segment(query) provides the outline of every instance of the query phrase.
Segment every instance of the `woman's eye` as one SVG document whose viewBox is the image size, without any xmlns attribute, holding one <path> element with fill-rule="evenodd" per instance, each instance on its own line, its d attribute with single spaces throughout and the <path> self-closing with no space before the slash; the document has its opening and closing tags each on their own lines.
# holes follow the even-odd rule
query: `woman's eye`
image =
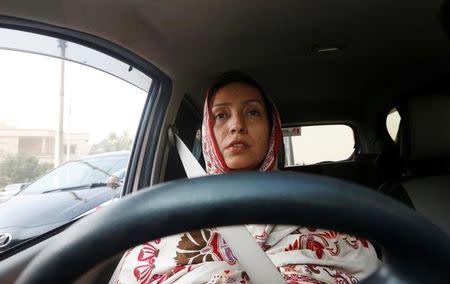
<svg viewBox="0 0 450 284">
<path fill-rule="evenodd" d="M 260 114 L 261 113 L 257 110 L 252 110 L 248 112 L 249 115 L 254 116 L 259 116 Z"/>
<path fill-rule="evenodd" d="M 215 118 L 221 120 L 219 119 L 223 119 L 226 118 L 226 114 L 224 113 L 219 113 L 215 115 Z"/>
</svg>

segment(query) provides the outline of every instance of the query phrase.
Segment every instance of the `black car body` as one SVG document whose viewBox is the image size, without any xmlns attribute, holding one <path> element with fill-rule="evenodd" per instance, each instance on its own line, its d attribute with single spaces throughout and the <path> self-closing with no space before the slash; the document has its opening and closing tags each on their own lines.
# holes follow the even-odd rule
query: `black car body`
<svg viewBox="0 0 450 284">
<path fill-rule="evenodd" d="M 125 167 L 129 156 L 129 152 L 112 152 L 87 157 L 83 159 L 68 162 L 36 180 L 16 195 L 0 205 L 0 254 L 5 251 L 29 239 L 42 234 L 69 222 L 96 209 L 96 207 L 118 196 L 119 188 L 113 189 L 105 185 L 106 178 Z M 22 210 L 22 208 L 32 208 L 32 210 Z"/>
</svg>

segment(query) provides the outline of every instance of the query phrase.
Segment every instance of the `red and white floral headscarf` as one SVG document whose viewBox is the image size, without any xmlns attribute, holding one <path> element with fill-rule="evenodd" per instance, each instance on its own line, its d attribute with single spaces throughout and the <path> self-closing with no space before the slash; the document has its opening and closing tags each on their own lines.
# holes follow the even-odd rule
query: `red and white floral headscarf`
<svg viewBox="0 0 450 284">
<path fill-rule="evenodd" d="M 219 174 L 232 171 L 226 164 L 217 144 L 213 130 L 214 124 L 213 117 L 211 112 L 210 105 L 214 93 L 208 91 L 204 106 L 202 129 L 202 147 L 206 165 L 206 172 L 210 174 Z M 271 125 L 269 147 L 265 158 L 259 167 L 259 171 L 271 171 L 276 167 L 277 159 L 281 141 L 281 125 L 279 113 L 272 101 L 263 94 L 262 95 L 267 106 L 268 114 L 271 118 Z"/>
</svg>

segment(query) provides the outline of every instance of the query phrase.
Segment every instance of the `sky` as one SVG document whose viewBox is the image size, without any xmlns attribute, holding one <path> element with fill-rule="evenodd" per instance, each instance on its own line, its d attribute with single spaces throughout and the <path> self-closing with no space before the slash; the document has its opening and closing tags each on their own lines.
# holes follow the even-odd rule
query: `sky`
<svg viewBox="0 0 450 284">
<path fill-rule="evenodd" d="M 65 61 L 65 79 L 64 98 L 65 102 L 64 131 L 88 133 L 90 137 L 90 144 L 96 144 L 111 132 L 121 132 L 127 130 L 134 136 L 147 94 L 148 93 L 116 77 L 93 68 L 76 63 Z M 0 89 L 0 127 L 5 124 L 11 127 L 21 129 L 43 129 L 56 130 L 58 119 L 58 103 L 60 92 L 61 60 L 46 56 L 0 49 L 0 76 L 1 80 Z"/>
</svg>

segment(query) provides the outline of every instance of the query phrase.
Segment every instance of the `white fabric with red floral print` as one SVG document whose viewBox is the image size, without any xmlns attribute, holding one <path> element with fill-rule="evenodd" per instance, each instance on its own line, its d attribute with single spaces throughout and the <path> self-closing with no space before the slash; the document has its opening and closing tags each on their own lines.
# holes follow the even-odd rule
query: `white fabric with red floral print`
<svg viewBox="0 0 450 284">
<path fill-rule="evenodd" d="M 372 245 L 367 240 L 333 231 L 286 225 L 246 225 L 248 230 L 274 263 L 287 283 L 357 283 L 371 274 L 378 268 L 380 262 Z M 252 283 L 247 274 L 242 270 L 231 249 L 215 229 L 205 229 L 197 231 L 170 236 L 138 246 L 128 251 L 120 269 L 119 276 L 116 283 L 162 284 L 175 283 L 179 284 L 190 283 L 224 283 L 235 284 L 242 283 Z"/>
</svg>

